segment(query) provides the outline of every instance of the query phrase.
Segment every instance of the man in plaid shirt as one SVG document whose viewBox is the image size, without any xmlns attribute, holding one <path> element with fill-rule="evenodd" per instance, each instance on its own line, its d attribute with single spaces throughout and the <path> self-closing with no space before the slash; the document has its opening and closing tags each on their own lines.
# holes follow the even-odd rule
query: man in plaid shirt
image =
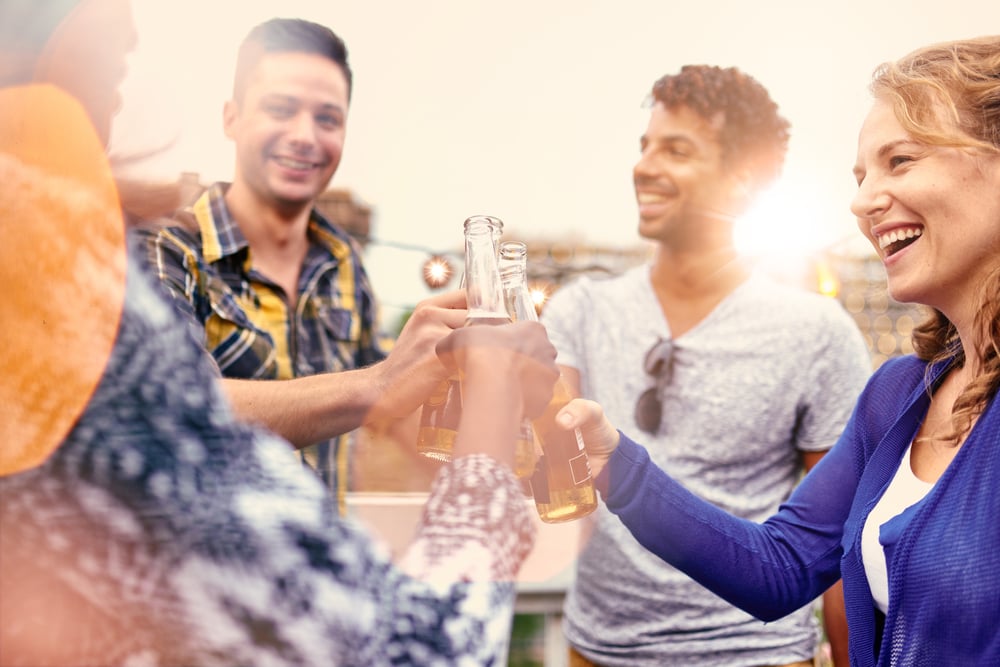
<svg viewBox="0 0 1000 667">
<path fill-rule="evenodd" d="M 236 149 L 236 168 L 232 183 L 216 183 L 166 227 L 144 232 L 145 252 L 159 278 L 216 362 L 226 391 L 239 416 L 263 424 L 299 447 L 303 460 L 316 469 L 332 490 L 345 491 L 346 433 L 371 421 L 392 422 L 411 414 L 445 372 L 434 355 L 435 341 L 464 322 L 464 299 L 456 292 L 420 303 L 388 357 L 378 344 L 375 331 L 376 303 L 355 242 L 314 208 L 315 199 L 326 189 L 341 159 L 353 79 L 344 42 L 326 27 L 297 19 L 274 19 L 253 28 L 239 49 L 233 96 L 224 107 L 224 128 Z M 371 414 L 372 405 L 389 390 L 399 395 L 379 404 L 393 406 L 389 414 Z"/>
</svg>

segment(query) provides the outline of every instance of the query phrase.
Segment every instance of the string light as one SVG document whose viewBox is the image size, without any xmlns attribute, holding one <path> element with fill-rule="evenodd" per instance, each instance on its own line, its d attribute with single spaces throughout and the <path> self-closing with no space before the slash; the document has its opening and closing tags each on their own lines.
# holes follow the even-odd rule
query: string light
<svg viewBox="0 0 1000 667">
<path fill-rule="evenodd" d="M 529 287 L 536 310 L 539 314 L 556 286 L 579 274 L 597 272 L 608 274 L 614 273 L 613 269 L 596 262 L 581 265 L 573 264 L 572 259 L 581 257 L 586 250 L 563 245 L 554 250 L 546 249 L 544 257 L 531 262 L 531 266 L 538 275 Z M 436 290 L 446 287 L 455 275 L 454 266 L 456 261 L 461 264 L 465 255 L 456 251 L 444 251 L 417 244 L 380 239 L 369 235 L 354 235 L 363 247 L 384 247 L 420 253 L 426 256 L 421 271 L 424 282 L 429 289 Z M 607 253 L 631 259 L 639 257 L 634 250 L 619 250 L 609 249 Z M 548 243 L 542 243 L 540 247 L 546 247 Z M 645 249 L 639 252 L 647 253 Z"/>
<path fill-rule="evenodd" d="M 550 293 L 550 286 L 546 283 L 540 283 L 536 282 L 529 285 L 529 292 L 536 311 L 540 315 Z"/>
<path fill-rule="evenodd" d="M 818 291 L 825 296 L 836 298 L 840 290 L 840 285 L 836 275 L 826 260 L 821 259 L 816 262 L 817 282 Z"/>
<path fill-rule="evenodd" d="M 427 286 L 432 289 L 440 289 L 449 283 L 453 274 L 453 270 L 449 261 L 444 257 L 440 255 L 433 255 L 424 262 L 422 271 L 424 280 Z"/>
</svg>

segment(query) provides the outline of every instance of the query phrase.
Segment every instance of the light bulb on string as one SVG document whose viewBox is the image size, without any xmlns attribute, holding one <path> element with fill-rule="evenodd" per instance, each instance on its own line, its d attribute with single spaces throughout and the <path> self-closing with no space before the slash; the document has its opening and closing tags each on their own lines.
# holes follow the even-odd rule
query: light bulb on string
<svg viewBox="0 0 1000 667">
<path fill-rule="evenodd" d="M 529 287 L 529 292 L 536 311 L 540 315 L 545 303 L 549 297 L 550 287 L 547 283 L 534 282 Z"/>
<path fill-rule="evenodd" d="M 423 277 L 427 286 L 432 289 L 439 289 L 447 285 L 450 281 L 453 274 L 453 270 L 449 261 L 445 257 L 438 255 L 434 255 L 425 261 L 423 268 Z"/>
</svg>

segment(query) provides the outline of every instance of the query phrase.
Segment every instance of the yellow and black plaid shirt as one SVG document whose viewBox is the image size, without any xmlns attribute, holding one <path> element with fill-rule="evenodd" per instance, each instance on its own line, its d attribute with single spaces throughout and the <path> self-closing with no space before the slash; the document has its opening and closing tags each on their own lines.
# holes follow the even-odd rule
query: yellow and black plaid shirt
<svg viewBox="0 0 1000 667">
<path fill-rule="evenodd" d="M 374 296 L 354 240 L 313 210 L 309 226 L 310 247 L 302 268 L 296 300 L 285 300 L 282 290 L 254 269 L 248 242 L 228 210 L 223 197 L 228 184 L 215 183 L 189 208 L 178 215 L 177 225 L 141 233 L 150 263 L 178 306 L 197 324 L 205 345 L 225 377 L 253 379 L 287 379 L 366 366 L 385 358 L 375 333 L 376 307 Z M 303 460 L 312 467 L 339 498 L 346 489 L 347 435 L 300 450 Z"/>
</svg>

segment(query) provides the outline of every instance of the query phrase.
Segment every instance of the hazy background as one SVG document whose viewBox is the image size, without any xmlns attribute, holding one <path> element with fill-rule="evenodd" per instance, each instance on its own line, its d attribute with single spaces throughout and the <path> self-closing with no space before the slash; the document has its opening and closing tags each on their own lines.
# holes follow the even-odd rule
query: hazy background
<svg viewBox="0 0 1000 667">
<path fill-rule="evenodd" d="M 756 216 L 741 227 L 740 242 L 748 252 L 792 259 L 858 236 L 847 206 L 855 188 L 851 174 L 859 125 L 869 103 L 866 86 L 874 66 L 926 43 L 1000 32 L 1000 3 L 993 0 L 851 0 L 833 3 L 784 0 L 673 2 L 666 0 L 513 0 L 508 2 L 369 0 L 133 0 L 139 43 L 124 90 L 125 100 L 112 148 L 130 152 L 175 143 L 139 169 L 143 175 L 172 180 L 182 171 L 199 172 L 202 182 L 230 179 L 234 154 L 221 129 L 222 105 L 230 93 L 237 45 L 253 25 L 274 16 L 307 18 L 330 26 L 347 41 L 355 82 L 344 157 L 331 186 L 349 189 L 373 207 L 373 244 L 365 258 L 379 297 L 388 307 L 408 306 L 426 294 L 419 272 L 428 251 L 458 249 L 464 218 L 486 212 L 504 219 L 508 235 L 525 240 L 559 240 L 625 247 L 638 243 L 631 173 L 647 114 L 641 105 L 654 79 L 689 62 L 741 67 L 765 85 L 793 126 L 784 179 Z"/>
</svg>

